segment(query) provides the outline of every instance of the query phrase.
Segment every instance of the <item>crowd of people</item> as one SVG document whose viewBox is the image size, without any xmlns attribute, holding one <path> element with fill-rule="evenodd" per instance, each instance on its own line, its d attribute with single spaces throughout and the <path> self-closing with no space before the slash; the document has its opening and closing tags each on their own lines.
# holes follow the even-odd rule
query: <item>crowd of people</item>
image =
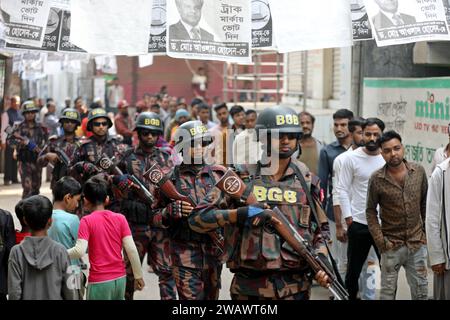
<svg viewBox="0 0 450 320">
<path fill-rule="evenodd" d="M 286 106 L 268 107 L 260 112 L 240 106 L 217 103 L 212 106 L 197 98 L 190 102 L 164 94 L 146 94 L 135 105 L 136 115 L 129 113 L 130 104 L 122 99 L 117 101 L 117 112 L 108 112 L 100 101 L 93 102 L 88 108 L 81 97 L 75 99 L 72 107 L 70 99 L 58 114 L 54 100 L 29 99 L 21 104 L 18 96 L 10 99 L 8 108 L 2 115 L 2 147 L 5 151 L 5 185 L 21 182 L 23 190 L 22 199 L 14 208 L 22 230 L 15 230 L 11 213 L 0 209 L 0 299 L 45 299 L 132 300 L 135 291 L 145 288 L 142 266 L 145 257 L 157 277 L 161 300 L 218 300 L 221 284 L 221 271 L 225 263 L 234 275 L 229 291 L 234 300 L 309 299 L 313 281 L 328 289 L 338 282 L 349 292 L 344 296 L 331 290 L 330 298 L 347 299 L 375 299 L 375 279 L 369 270 L 379 263 L 381 270 L 380 299 L 395 299 L 399 268 L 404 267 L 413 299 L 428 299 L 427 258 L 434 273 L 434 299 L 450 299 L 450 284 L 447 235 L 450 195 L 449 157 L 450 143 L 436 154 L 434 172 L 429 180 L 422 165 L 406 161 L 401 136 L 393 130 L 385 131 L 384 122 L 377 118 L 361 119 L 346 109 L 337 110 L 333 115 L 335 141 L 327 145 L 313 136 L 315 117 L 307 112 L 298 113 Z M 286 237 L 269 226 L 277 226 L 273 213 L 278 211 L 314 254 L 334 272 L 314 268 Z M 41 172 L 46 166 L 52 192 L 52 201 L 40 194 Z M 87 251 L 90 266 L 88 271 L 84 262 Z"/>
</svg>

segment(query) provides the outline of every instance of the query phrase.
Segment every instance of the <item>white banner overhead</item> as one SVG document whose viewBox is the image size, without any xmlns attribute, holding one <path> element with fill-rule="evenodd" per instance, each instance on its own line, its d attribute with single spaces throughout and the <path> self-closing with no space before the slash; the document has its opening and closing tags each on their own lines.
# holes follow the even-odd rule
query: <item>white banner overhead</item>
<svg viewBox="0 0 450 320">
<path fill-rule="evenodd" d="M 50 0 L 0 0 L 1 12 L 1 18 L 5 26 L 5 40 L 9 43 L 27 45 L 37 47 L 41 47 L 43 42 L 50 8 Z"/>
<path fill-rule="evenodd" d="M 149 66 L 153 64 L 153 54 L 146 54 L 148 55 L 143 55 L 139 56 L 139 68 L 141 68 Z"/>
<path fill-rule="evenodd" d="M 133 55 L 146 54 L 148 49 L 151 22 L 152 0 L 77 0 L 71 2 L 71 25 L 70 42 L 90 53 L 96 54 Z"/>
<path fill-rule="evenodd" d="M 446 40 L 450 40 L 450 36 L 443 3 L 441 0 L 392 0 L 388 1 L 382 0 L 365 0 L 367 11 L 372 28 L 378 46 L 383 46 L 410 43 L 420 41 Z"/>
<path fill-rule="evenodd" d="M 348 0 L 315 0 L 313 1 L 269 0 L 273 21 L 273 26 L 274 36 L 277 48 L 280 53 L 307 50 L 327 48 L 344 47 L 352 45 L 352 23 L 350 9 Z"/>
<path fill-rule="evenodd" d="M 168 20 L 167 53 L 170 57 L 211 60 L 217 60 L 242 63 L 251 63 L 251 9 L 249 0 L 225 0 L 215 1 L 193 0 L 167 0 Z"/>
</svg>

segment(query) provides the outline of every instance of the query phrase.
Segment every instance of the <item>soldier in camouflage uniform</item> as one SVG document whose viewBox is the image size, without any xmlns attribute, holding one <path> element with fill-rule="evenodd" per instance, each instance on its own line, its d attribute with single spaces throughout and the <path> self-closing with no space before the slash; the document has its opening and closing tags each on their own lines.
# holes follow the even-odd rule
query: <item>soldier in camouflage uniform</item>
<svg viewBox="0 0 450 320">
<path fill-rule="evenodd" d="M 317 222 L 311 214 L 310 204 L 307 200 L 306 191 L 302 187 L 301 179 L 304 179 L 316 200 L 320 195 L 318 179 L 312 176 L 304 164 L 290 157 L 298 149 L 301 132 L 298 117 L 294 110 L 286 107 L 276 106 L 264 110 L 258 117 L 256 128 L 264 148 L 266 161 L 262 163 L 278 164 L 272 172 L 262 171 L 260 162 L 255 174 L 247 187 L 251 188 L 258 201 L 257 204 L 231 209 L 238 205 L 216 188 L 201 203 L 190 217 L 189 222 L 192 229 L 198 232 L 207 232 L 219 227 L 224 227 L 225 247 L 228 268 L 235 274 L 230 289 L 233 300 L 263 300 L 268 299 L 301 300 L 309 299 L 313 277 L 323 286 L 327 286 L 328 277 L 322 270 L 315 274 L 303 258 L 296 254 L 265 220 L 264 208 L 277 206 L 302 236 L 310 241 L 316 250 L 326 255 L 325 241 L 328 239 L 329 233 L 326 215 L 321 211 Z M 268 134 L 261 134 L 264 128 Z M 321 226 L 321 233 L 317 227 Z"/>
<path fill-rule="evenodd" d="M 40 109 L 35 105 L 33 101 L 29 100 L 22 103 L 22 113 L 25 119 L 19 125 L 15 131 L 17 135 L 22 137 L 18 139 L 12 135 L 8 137 L 8 144 L 13 145 L 15 144 L 14 139 L 18 144 L 17 152 L 18 156 L 19 172 L 23 189 L 22 199 L 39 194 L 42 180 L 42 168 L 37 163 L 38 155 L 44 146 L 48 138 L 48 134 L 46 128 L 37 123 L 36 116 Z"/>
<path fill-rule="evenodd" d="M 211 143 L 212 139 L 204 125 L 199 121 L 190 121 L 180 126 L 175 135 L 175 150 L 183 153 L 183 162 L 174 168 L 171 179 L 177 190 L 181 194 L 190 197 L 190 202 L 178 200 L 173 200 L 163 197 L 168 205 L 155 216 L 155 220 L 168 228 L 170 236 L 170 252 L 174 277 L 176 282 L 179 298 L 183 300 L 217 300 L 219 296 L 221 269 L 222 271 L 221 250 L 223 243 L 218 243 L 222 237 L 221 230 L 213 230 L 212 234 L 199 233 L 190 229 L 187 219 L 197 203 L 204 199 L 220 177 L 216 170 L 223 172 L 225 168 L 217 166 L 208 166 L 203 163 L 203 158 L 207 145 Z"/>
<path fill-rule="evenodd" d="M 176 299 L 176 292 L 175 283 L 172 274 L 169 252 L 169 237 L 166 229 L 156 228 L 150 228 L 150 222 L 152 215 L 152 204 L 144 199 L 136 192 L 127 190 L 122 188 L 123 196 L 120 202 L 120 212 L 126 216 L 142 263 L 144 257 L 146 253 L 149 255 L 152 268 L 159 278 L 160 295 L 162 300 L 167 300 Z M 126 184 L 129 175 L 133 175 L 137 178 L 150 190 L 152 194 L 156 194 L 154 185 L 147 183 L 143 177 L 143 173 L 155 162 L 166 171 L 170 171 L 173 166 L 168 152 L 155 146 L 159 136 L 163 135 L 163 124 L 158 115 L 152 112 L 143 112 L 138 116 L 134 130 L 138 133 L 139 144 L 135 147 L 126 151 L 118 165 L 125 175 L 113 178 L 117 185 Z M 134 279 L 130 264 L 127 262 L 127 275 L 126 300 L 132 300 L 134 291 Z M 158 206 L 155 202 L 153 205 Z"/>
<path fill-rule="evenodd" d="M 104 176 L 109 188 L 110 203 L 108 209 L 118 213 L 118 203 L 113 194 L 111 188 L 111 182 L 99 167 L 99 161 L 105 153 L 110 159 L 114 158 L 116 162 L 120 160 L 121 156 L 129 147 L 121 143 L 116 139 L 108 135 L 108 129 L 112 126 L 112 122 L 103 108 L 95 108 L 90 111 L 88 116 L 87 129 L 94 134 L 86 140 L 82 141 L 80 146 L 75 152 L 69 173 L 82 184 L 91 177 L 100 173 Z"/>
<path fill-rule="evenodd" d="M 53 136 L 49 138 L 49 142 L 39 155 L 38 163 L 41 167 L 45 167 L 49 162 L 54 166 L 52 174 L 52 179 L 49 187 L 52 189 L 57 181 L 68 174 L 68 168 L 58 156 L 57 149 L 59 149 L 66 154 L 70 161 L 73 160 L 75 152 L 81 144 L 79 138 L 75 136 L 75 131 L 81 123 L 80 116 L 77 110 L 70 108 L 68 108 L 63 111 L 59 121 L 63 129 L 64 134 L 61 137 Z"/>
</svg>

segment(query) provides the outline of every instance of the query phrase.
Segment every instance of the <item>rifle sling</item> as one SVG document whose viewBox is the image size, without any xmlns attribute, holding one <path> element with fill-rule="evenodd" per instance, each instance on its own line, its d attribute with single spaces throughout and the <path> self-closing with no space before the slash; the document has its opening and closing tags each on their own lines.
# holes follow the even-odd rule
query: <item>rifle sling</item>
<svg viewBox="0 0 450 320">
<path fill-rule="evenodd" d="M 294 171 L 298 179 L 299 179 L 303 189 L 304 189 L 312 212 L 316 220 L 318 227 L 319 231 L 322 235 L 323 236 L 318 217 L 314 202 L 311 195 L 311 191 L 307 184 L 303 175 L 300 171 L 297 166 L 293 165 L 291 161 L 290 166 Z M 339 283 L 343 284 L 344 286 L 344 283 L 342 279 L 338 270 L 336 262 L 329 247 L 328 246 L 326 239 L 325 240 L 325 245 L 328 252 L 329 258 L 332 264 L 335 275 Z"/>
</svg>

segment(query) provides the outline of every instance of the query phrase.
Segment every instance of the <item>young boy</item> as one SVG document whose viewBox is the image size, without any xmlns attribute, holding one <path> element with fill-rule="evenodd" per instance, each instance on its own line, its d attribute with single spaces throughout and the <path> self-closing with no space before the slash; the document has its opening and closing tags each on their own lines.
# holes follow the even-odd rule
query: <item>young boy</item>
<svg viewBox="0 0 450 320">
<path fill-rule="evenodd" d="M 72 177 L 68 176 L 65 176 L 56 182 L 52 191 L 53 195 L 53 203 L 52 224 L 48 232 L 49 237 L 53 240 L 61 244 L 67 249 L 69 249 L 75 246 L 77 240 L 80 221 L 78 217 L 75 213 L 78 208 L 81 197 L 82 188 L 79 182 Z M 84 285 L 86 277 L 81 273 L 80 264 L 80 260 L 75 259 L 71 261 L 72 270 L 74 274 L 74 286 L 76 286 L 79 300 L 83 298 L 84 292 Z"/>
<path fill-rule="evenodd" d="M 68 251 L 72 259 L 81 258 L 89 246 L 89 259 L 90 265 L 87 294 L 87 300 L 124 300 L 126 281 L 125 267 L 122 255 L 122 249 L 125 249 L 126 253 L 130 260 L 135 280 L 135 287 L 139 290 L 143 290 L 144 284 L 140 261 L 136 247 L 132 238 L 130 229 L 124 216 L 104 209 L 109 201 L 106 182 L 95 176 L 87 181 L 83 188 L 83 205 L 91 213 L 81 219 L 76 246 Z"/>
<path fill-rule="evenodd" d="M 24 213 L 24 223 L 29 226 L 31 232 L 31 236 L 25 238 L 22 243 L 13 247 L 10 254 L 8 268 L 8 288 L 9 300 L 70 300 L 74 299 L 74 291 L 69 285 L 71 281 L 69 257 L 65 248 L 60 244 L 54 241 L 48 237 L 47 232 L 52 222 L 51 217 L 53 208 L 49 199 L 40 195 L 35 195 L 23 200 L 19 209 Z"/>
<path fill-rule="evenodd" d="M 17 217 L 21 225 L 21 231 L 16 230 L 15 232 L 16 236 L 16 244 L 20 244 L 24 239 L 24 238 L 29 236 L 31 235 L 29 227 L 24 221 L 24 217 L 22 209 L 23 207 L 23 200 L 21 200 L 16 204 L 15 209 L 16 217 Z"/>
</svg>

